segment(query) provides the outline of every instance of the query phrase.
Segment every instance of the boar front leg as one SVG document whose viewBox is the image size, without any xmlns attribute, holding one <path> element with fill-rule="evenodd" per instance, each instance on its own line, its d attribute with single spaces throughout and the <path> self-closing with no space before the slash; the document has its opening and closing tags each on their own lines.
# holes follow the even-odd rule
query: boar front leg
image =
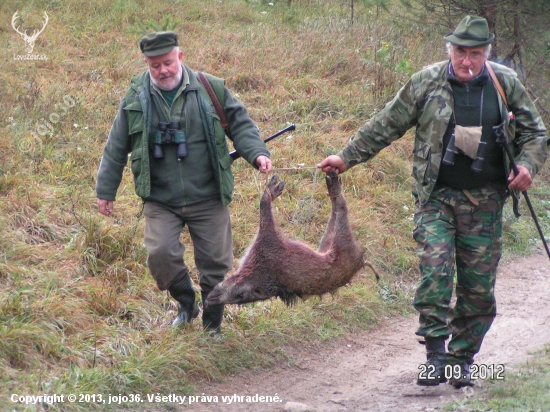
<svg viewBox="0 0 550 412">
<path fill-rule="evenodd" d="M 334 243 L 337 221 L 339 221 L 343 212 L 345 218 L 347 215 L 347 207 L 342 194 L 341 184 L 341 180 L 335 172 L 332 172 L 325 178 L 328 191 L 328 195 L 331 201 L 332 207 L 331 214 L 324 234 L 319 246 L 319 252 L 323 253 L 329 250 Z"/>
</svg>

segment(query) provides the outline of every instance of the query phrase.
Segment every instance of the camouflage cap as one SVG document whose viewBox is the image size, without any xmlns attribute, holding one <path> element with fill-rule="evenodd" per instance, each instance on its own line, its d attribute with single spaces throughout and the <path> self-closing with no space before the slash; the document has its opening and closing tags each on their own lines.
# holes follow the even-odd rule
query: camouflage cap
<svg viewBox="0 0 550 412">
<path fill-rule="evenodd" d="M 141 39 L 139 44 L 142 52 L 145 56 L 150 57 L 154 57 L 163 55 L 169 53 L 174 47 L 178 46 L 178 38 L 177 34 L 173 32 L 166 31 L 164 32 L 158 32 L 147 34 Z"/>
<path fill-rule="evenodd" d="M 459 46 L 470 47 L 476 47 L 491 44 L 494 39 L 494 34 L 490 33 L 489 30 L 487 20 L 481 17 L 469 15 L 462 19 L 462 20 L 457 27 L 454 32 L 444 36 L 444 39 L 449 42 Z"/>
</svg>

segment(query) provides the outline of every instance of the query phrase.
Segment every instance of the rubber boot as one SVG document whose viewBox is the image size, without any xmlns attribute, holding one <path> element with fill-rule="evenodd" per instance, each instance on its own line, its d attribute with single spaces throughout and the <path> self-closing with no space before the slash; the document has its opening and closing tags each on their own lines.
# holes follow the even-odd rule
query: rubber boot
<svg viewBox="0 0 550 412">
<path fill-rule="evenodd" d="M 185 275 L 171 285 L 168 290 L 171 295 L 178 303 L 178 313 L 172 324 L 174 327 L 181 327 L 192 322 L 192 320 L 199 315 L 199 307 L 195 303 L 195 293 L 188 273 L 185 273 Z"/>
<path fill-rule="evenodd" d="M 447 381 L 445 376 L 446 356 L 445 342 L 446 338 L 444 337 L 430 338 L 432 337 L 426 337 L 425 342 L 427 357 L 427 361 L 422 367 L 417 379 L 417 385 L 424 386 L 436 386 Z"/>
<path fill-rule="evenodd" d="M 224 309 L 224 305 L 205 306 L 206 298 L 207 300 L 208 293 L 202 292 L 201 296 L 203 304 L 203 311 L 202 318 L 203 326 L 207 332 L 211 334 L 213 338 L 217 340 L 221 340 L 221 325 L 223 318 Z"/>
</svg>

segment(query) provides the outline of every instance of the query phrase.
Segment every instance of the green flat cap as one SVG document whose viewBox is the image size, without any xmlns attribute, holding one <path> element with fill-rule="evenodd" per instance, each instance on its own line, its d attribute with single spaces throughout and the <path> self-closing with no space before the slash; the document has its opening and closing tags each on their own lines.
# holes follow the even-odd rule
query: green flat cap
<svg viewBox="0 0 550 412">
<path fill-rule="evenodd" d="M 453 33 L 444 36 L 445 40 L 456 45 L 467 47 L 473 47 L 487 45 L 492 43 L 494 39 L 494 34 L 490 33 L 486 19 L 476 16 L 465 16 L 459 24 Z"/>
<path fill-rule="evenodd" d="M 166 31 L 164 32 L 158 32 L 147 34 L 141 39 L 139 44 L 142 52 L 145 56 L 150 57 L 154 57 L 166 54 L 170 52 L 174 47 L 178 46 L 178 39 L 177 34 L 173 32 Z"/>
</svg>

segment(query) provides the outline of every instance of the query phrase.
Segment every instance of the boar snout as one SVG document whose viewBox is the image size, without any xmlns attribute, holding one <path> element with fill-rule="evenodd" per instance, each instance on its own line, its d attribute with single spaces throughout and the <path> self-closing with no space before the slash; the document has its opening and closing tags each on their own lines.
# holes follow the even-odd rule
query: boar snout
<svg viewBox="0 0 550 412">
<path fill-rule="evenodd" d="M 247 283 L 235 284 L 231 284 L 224 282 L 222 282 L 215 287 L 209 294 L 205 303 L 207 305 L 205 306 L 227 304 L 243 304 L 268 299 L 274 296 L 272 292 L 269 292 L 260 286 Z"/>
</svg>

